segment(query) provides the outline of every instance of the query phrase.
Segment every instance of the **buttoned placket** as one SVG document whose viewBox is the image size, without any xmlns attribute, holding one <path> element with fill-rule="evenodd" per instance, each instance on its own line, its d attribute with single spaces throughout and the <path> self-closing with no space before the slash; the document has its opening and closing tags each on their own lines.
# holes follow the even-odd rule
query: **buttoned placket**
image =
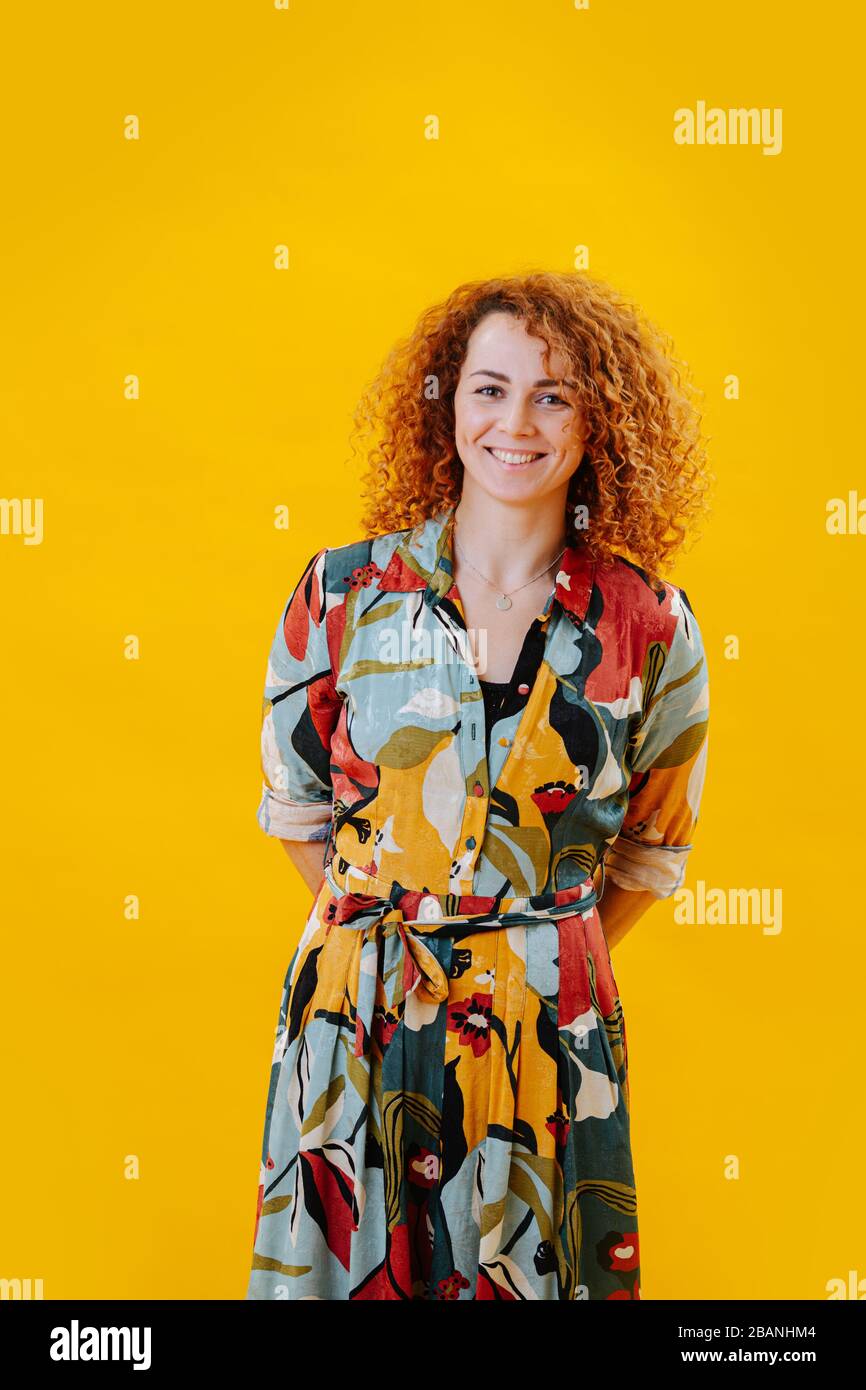
<svg viewBox="0 0 866 1390">
<path fill-rule="evenodd" d="M 474 877 L 486 831 L 491 802 L 483 694 L 473 660 L 465 649 L 457 654 L 457 672 L 452 685 L 459 702 L 460 722 L 456 740 L 465 793 L 461 831 L 453 847 L 449 891 L 472 896 Z M 454 519 L 452 512 L 431 520 L 393 553 L 378 584 L 382 593 L 424 590 L 424 603 L 431 609 L 446 599 L 449 604 L 452 629 L 459 633 L 461 647 L 469 641 L 464 612 L 454 580 L 449 535 Z M 525 730 L 523 726 L 541 675 L 541 669 L 557 639 L 566 608 L 582 632 L 594 584 L 595 561 L 589 561 L 573 547 L 568 548 L 542 612 L 536 617 L 527 634 L 543 630 L 543 645 L 536 664 L 525 663 L 527 689 L 518 685 L 516 669 L 498 717 L 504 719 L 515 713 L 514 701 L 518 691 L 524 707 L 498 776 L 502 779 Z M 429 525 L 436 548 L 436 561 L 430 568 L 424 550 L 410 543 L 422 540 Z M 527 653 L 526 638 L 520 656 Z"/>
<path fill-rule="evenodd" d="M 466 793 L 463 819 L 458 840 L 453 851 L 452 890 L 469 896 L 473 893 L 475 871 L 485 837 L 491 802 L 485 707 L 477 671 L 472 658 L 464 611 L 453 581 L 449 575 L 448 591 L 457 594 L 454 609 L 458 616 L 463 649 L 458 661 L 461 720 L 459 734 L 459 754 Z M 556 594 L 553 588 L 544 607 L 527 630 L 511 681 L 517 677 L 535 623 L 543 624 L 546 644 Z M 517 689 L 523 700 L 522 722 L 532 691 L 532 686 L 518 684 Z M 534 672 L 534 683 L 541 679 L 543 652 Z M 443 590 L 434 588 L 435 600 L 441 600 Z M 510 753 L 510 747 L 499 776 L 504 772 Z M 506 702 L 511 693 L 510 682 Z"/>
</svg>

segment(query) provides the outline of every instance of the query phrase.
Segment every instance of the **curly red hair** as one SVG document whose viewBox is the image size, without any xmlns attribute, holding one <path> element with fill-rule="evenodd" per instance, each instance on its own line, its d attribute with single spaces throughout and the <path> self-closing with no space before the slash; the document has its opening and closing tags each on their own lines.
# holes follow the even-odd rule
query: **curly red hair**
<svg viewBox="0 0 866 1390">
<path fill-rule="evenodd" d="M 673 354 L 671 340 L 612 288 L 581 273 L 535 273 L 470 282 L 457 287 L 446 300 L 423 311 L 410 335 L 397 343 L 362 396 L 354 415 L 353 452 L 362 452 L 367 465 L 362 484 L 363 524 L 369 536 L 412 527 L 460 500 L 463 468 L 455 447 L 454 393 L 471 332 L 488 313 L 508 311 L 521 319 L 529 333 L 546 341 L 545 370 L 551 350 L 559 350 L 575 383 L 588 429 L 583 458 L 569 485 L 568 507 L 586 505 L 591 525 L 576 537 L 600 561 L 623 552 L 655 579 L 707 509 L 706 496 L 711 483 L 698 412 L 684 366 Z"/>
</svg>

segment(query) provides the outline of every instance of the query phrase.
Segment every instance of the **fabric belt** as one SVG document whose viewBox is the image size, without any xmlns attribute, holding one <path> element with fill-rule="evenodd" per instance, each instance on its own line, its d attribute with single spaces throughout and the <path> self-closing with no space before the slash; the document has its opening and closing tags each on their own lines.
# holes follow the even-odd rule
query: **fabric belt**
<svg viewBox="0 0 866 1390">
<path fill-rule="evenodd" d="M 447 1001 L 449 994 L 448 978 L 434 951 L 424 943 L 423 937 L 460 939 L 476 933 L 551 922 L 559 918 L 585 914 L 596 906 L 599 896 L 590 876 L 570 888 L 532 897 L 496 899 L 479 897 L 468 900 L 476 906 L 485 905 L 482 910 L 467 912 L 442 910 L 443 896 L 458 905 L 467 899 L 408 890 L 395 882 L 388 897 L 349 891 L 336 881 L 329 865 L 325 867 L 324 880 L 333 895 L 327 911 L 330 923 L 360 931 L 375 929 L 385 937 L 398 933 L 404 946 L 404 991 L 411 994 L 420 988 L 424 996 L 438 1003 Z"/>
</svg>

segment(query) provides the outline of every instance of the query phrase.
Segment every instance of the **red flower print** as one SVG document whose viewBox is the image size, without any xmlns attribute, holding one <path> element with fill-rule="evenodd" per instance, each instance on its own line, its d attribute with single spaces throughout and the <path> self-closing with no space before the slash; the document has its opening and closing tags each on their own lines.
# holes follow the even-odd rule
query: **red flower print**
<svg viewBox="0 0 866 1390">
<path fill-rule="evenodd" d="M 546 783 L 539 787 L 531 794 L 531 798 L 543 815 L 558 814 L 564 810 L 577 793 L 574 784 L 562 780 Z"/>
<path fill-rule="evenodd" d="M 609 1232 L 597 1246 L 599 1261 L 602 1268 L 613 1271 L 633 1271 L 639 1267 L 639 1240 L 637 1232 Z"/>
<path fill-rule="evenodd" d="M 554 1138 L 557 1146 L 561 1149 L 565 1144 L 570 1126 L 567 1115 L 560 1109 L 555 1113 L 547 1116 L 545 1126 Z"/>
<path fill-rule="evenodd" d="M 618 1290 L 608 1295 L 606 1301 L 627 1300 L 640 1300 L 640 1290 L 639 1281 L 636 1279 L 631 1290 L 625 1289 Z"/>
<path fill-rule="evenodd" d="M 455 1269 L 450 1275 L 440 1280 L 437 1285 L 437 1299 L 442 1300 L 456 1300 L 459 1295 L 459 1290 L 469 1286 L 469 1280 Z"/>
<path fill-rule="evenodd" d="M 438 1181 L 440 1172 L 440 1160 L 436 1153 L 422 1146 L 413 1144 L 410 1148 L 408 1156 L 407 1175 L 409 1182 L 416 1186 L 424 1188 L 433 1188 Z"/>
<path fill-rule="evenodd" d="M 357 567 L 353 570 L 351 575 L 344 576 L 344 582 L 348 583 L 352 590 L 358 590 L 362 588 L 368 588 L 374 579 L 381 578 L 384 572 L 375 562 L 370 561 L 366 565 Z"/>
<path fill-rule="evenodd" d="M 492 995 L 474 992 L 470 998 L 448 1005 L 447 1024 L 448 1029 L 460 1033 L 460 1046 L 471 1045 L 475 1057 L 482 1055 L 490 1046 L 490 1020 L 492 1013 Z"/>
</svg>

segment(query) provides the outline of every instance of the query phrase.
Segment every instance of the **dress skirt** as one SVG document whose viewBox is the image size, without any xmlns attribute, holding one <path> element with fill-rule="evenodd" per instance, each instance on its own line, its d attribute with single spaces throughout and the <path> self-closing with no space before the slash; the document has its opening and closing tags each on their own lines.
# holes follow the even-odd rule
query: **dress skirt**
<svg viewBox="0 0 866 1390">
<path fill-rule="evenodd" d="M 543 897 L 495 900 L 392 890 L 387 897 L 353 891 L 352 871 L 337 876 L 333 865 L 322 883 L 284 980 L 268 1091 L 248 1299 L 555 1300 L 640 1298 L 638 1226 L 629 1127 L 628 1062 L 624 1020 L 591 878 Z"/>
</svg>

